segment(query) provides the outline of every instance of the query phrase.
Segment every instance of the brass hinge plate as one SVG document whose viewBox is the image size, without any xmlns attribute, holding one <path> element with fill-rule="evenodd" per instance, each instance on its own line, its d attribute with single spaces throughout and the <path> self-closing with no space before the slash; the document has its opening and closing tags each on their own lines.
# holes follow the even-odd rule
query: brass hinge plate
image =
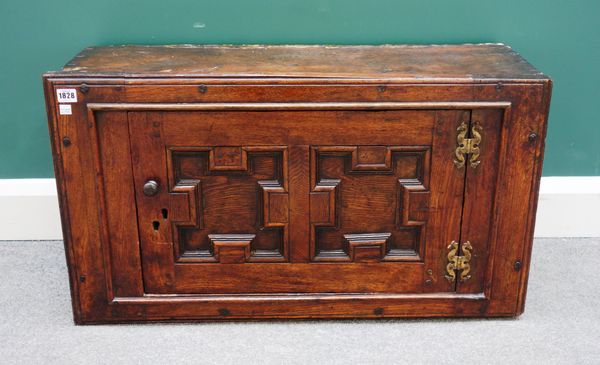
<svg viewBox="0 0 600 365">
<path fill-rule="evenodd" d="M 475 168 L 481 163 L 478 159 L 480 155 L 480 151 L 479 144 L 481 143 L 482 135 L 481 137 L 482 128 L 476 121 L 472 126 L 470 130 L 470 136 L 468 139 L 467 137 L 469 133 L 468 123 L 463 121 L 457 129 L 457 146 L 455 150 L 455 156 L 454 163 L 457 168 L 461 168 L 464 167 L 468 157 L 471 168 Z"/>
<path fill-rule="evenodd" d="M 447 248 L 449 251 L 447 256 L 448 260 L 448 263 L 446 267 L 447 274 L 445 276 L 449 282 L 456 282 L 457 272 L 460 272 L 460 282 L 463 282 L 467 280 L 471 277 L 470 272 L 470 262 L 472 254 L 471 253 L 473 249 L 469 241 L 465 242 L 461 245 L 462 255 L 459 255 L 459 243 L 453 240 Z"/>
</svg>

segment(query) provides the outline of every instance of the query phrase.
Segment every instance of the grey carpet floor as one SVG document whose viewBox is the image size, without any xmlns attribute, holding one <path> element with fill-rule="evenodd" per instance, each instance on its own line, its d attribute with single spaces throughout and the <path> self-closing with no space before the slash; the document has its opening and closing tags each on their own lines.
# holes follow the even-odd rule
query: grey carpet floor
<svg viewBox="0 0 600 365">
<path fill-rule="evenodd" d="M 535 243 L 526 311 L 518 319 L 464 320 L 448 319 L 265 322 L 251 323 L 218 323 L 74 326 L 71 315 L 66 268 L 62 242 L 0 242 L 0 364 L 302 364 L 401 364 L 600 364 L 600 239 L 558 239 L 537 239 Z"/>
</svg>

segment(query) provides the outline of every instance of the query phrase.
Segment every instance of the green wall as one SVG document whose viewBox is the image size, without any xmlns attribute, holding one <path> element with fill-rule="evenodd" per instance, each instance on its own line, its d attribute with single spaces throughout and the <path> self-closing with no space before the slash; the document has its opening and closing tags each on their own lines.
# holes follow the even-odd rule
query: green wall
<svg viewBox="0 0 600 365">
<path fill-rule="evenodd" d="M 600 1 L 516 0 L 388 0 L 384 1 L 332 0 L 211 0 L 182 1 L 150 0 L 143 1 L 113 0 L 69 0 L 35 1 L 0 0 L 0 178 L 49 177 L 53 176 L 40 76 L 44 71 L 58 69 L 82 48 L 92 45 L 120 44 L 211 43 L 294 43 L 317 44 L 442 43 L 502 42 L 510 45 L 543 72 L 554 78 L 554 89 L 544 175 L 600 175 L 600 121 L 595 108 L 600 101 Z"/>
</svg>

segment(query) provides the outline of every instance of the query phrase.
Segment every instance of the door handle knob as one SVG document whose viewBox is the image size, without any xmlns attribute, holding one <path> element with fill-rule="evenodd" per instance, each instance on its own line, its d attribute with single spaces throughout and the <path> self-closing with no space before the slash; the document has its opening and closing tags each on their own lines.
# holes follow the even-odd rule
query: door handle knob
<svg viewBox="0 0 600 365">
<path fill-rule="evenodd" d="M 157 194 L 159 189 L 159 183 L 154 180 L 149 180 L 144 184 L 143 189 L 143 193 L 147 196 L 153 196 Z"/>
</svg>

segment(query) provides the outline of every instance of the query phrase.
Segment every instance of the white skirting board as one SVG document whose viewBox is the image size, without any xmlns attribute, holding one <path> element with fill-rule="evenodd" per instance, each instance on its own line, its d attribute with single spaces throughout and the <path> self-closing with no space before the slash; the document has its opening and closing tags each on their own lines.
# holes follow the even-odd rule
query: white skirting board
<svg viewBox="0 0 600 365">
<path fill-rule="evenodd" d="M 592 177 L 542 177 L 535 235 L 539 237 L 600 237 L 600 176 Z M 0 179 L 0 240 L 57 240 L 62 239 L 58 203 L 54 179 Z"/>
<path fill-rule="evenodd" d="M 591 176 L 589 177 L 542 177 L 538 205 L 535 237 L 600 237 L 600 176 Z"/>
</svg>

